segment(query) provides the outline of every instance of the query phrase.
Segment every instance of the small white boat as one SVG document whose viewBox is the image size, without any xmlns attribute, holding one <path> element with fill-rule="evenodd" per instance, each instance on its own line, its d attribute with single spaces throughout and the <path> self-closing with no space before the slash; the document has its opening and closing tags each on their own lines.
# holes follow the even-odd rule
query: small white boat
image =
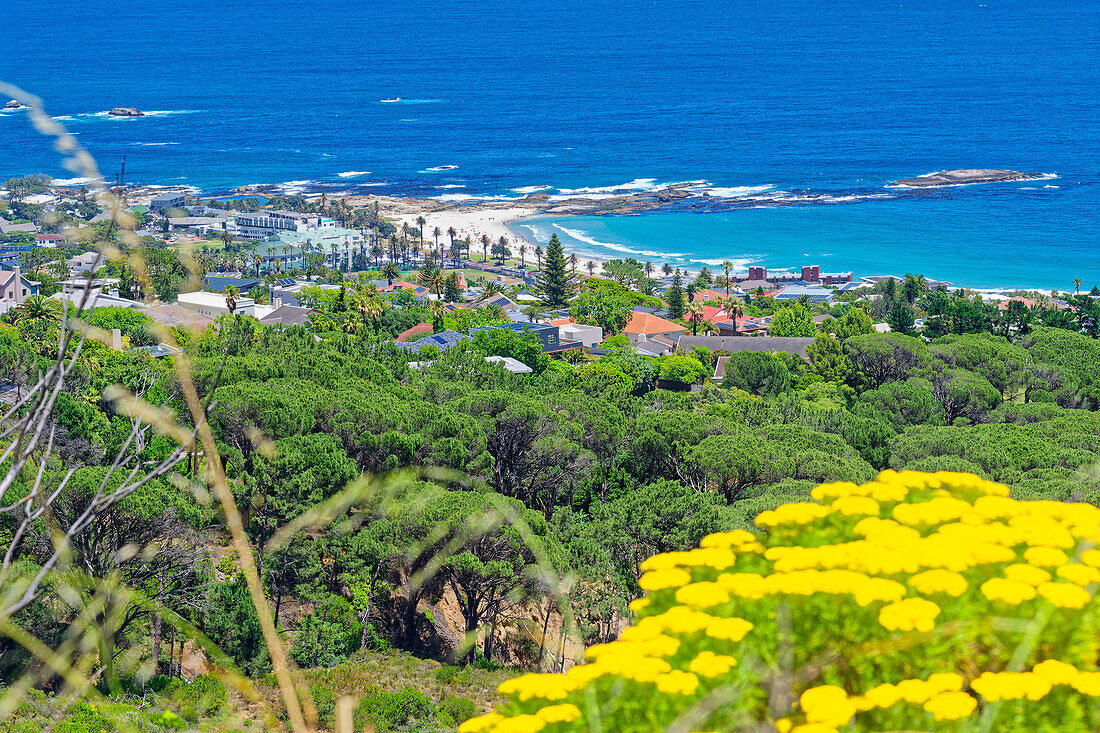
<svg viewBox="0 0 1100 733">
<path fill-rule="evenodd" d="M 401 101 L 400 97 L 396 98 L 392 98 L 384 99 L 380 100 L 381 103 L 396 103 Z"/>
</svg>

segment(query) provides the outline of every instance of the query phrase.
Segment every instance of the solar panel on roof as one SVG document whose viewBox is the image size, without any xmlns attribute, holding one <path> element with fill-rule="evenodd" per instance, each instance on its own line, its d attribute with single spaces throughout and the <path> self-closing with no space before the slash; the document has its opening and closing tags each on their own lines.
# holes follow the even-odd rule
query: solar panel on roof
<svg viewBox="0 0 1100 733">
<path fill-rule="evenodd" d="M 440 344 L 442 344 L 446 343 L 446 339 L 440 336 L 437 335 L 432 337 L 433 340 Z"/>
</svg>

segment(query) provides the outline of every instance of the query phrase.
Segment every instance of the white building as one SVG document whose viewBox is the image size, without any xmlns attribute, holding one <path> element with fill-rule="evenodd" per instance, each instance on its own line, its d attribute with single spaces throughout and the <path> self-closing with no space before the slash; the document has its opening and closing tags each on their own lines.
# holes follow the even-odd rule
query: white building
<svg viewBox="0 0 1100 733">
<path fill-rule="evenodd" d="M 200 291 L 188 293 L 181 293 L 177 300 L 178 305 L 208 317 L 215 318 L 230 313 L 224 294 Z M 255 299 L 239 296 L 235 298 L 236 304 L 234 313 L 255 316 L 256 304 Z"/>
<path fill-rule="evenodd" d="M 335 228 L 336 222 L 316 214 L 308 214 L 286 211 L 259 211 L 247 213 L 237 214 L 235 218 L 239 236 L 245 239 L 263 239 L 281 231 L 303 232 L 320 229 Z"/>
<path fill-rule="evenodd" d="M 74 277 L 82 273 L 86 273 L 92 270 L 98 260 L 102 265 L 102 261 L 98 252 L 92 251 L 77 255 L 66 261 L 69 268 L 70 275 Z"/>
<path fill-rule="evenodd" d="M 603 341 L 603 332 L 601 327 L 574 323 L 559 326 L 559 341 L 567 341 L 580 342 L 585 347 L 591 347 Z"/>
</svg>

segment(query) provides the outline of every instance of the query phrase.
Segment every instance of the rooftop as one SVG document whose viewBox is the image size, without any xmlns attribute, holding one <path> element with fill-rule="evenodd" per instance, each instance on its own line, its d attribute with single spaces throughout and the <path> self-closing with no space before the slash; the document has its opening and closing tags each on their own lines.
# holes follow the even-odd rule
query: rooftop
<svg viewBox="0 0 1100 733">
<path fill-rule="evenodd" d="M 654 335 L 664 333 L 681 332 L 685 330 L 684 326 L 648 313 L 633 311 L 630 321 L 624 329 L 622 333 L 640 335 Z"/>
</svg>

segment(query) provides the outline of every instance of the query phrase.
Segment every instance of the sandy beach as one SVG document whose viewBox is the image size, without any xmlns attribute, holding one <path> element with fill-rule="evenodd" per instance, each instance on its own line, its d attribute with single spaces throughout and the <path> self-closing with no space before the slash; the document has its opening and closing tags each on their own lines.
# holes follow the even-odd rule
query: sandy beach
<svg viewBox="0 0 1100 733">
<path fill-rule="evenodd" d="M 417 216 L 423 216 L 427 222 L 424 228 L 425 240 L 431 240 L 431 233 L 436 226 L 444 233 L 440 241 L 449 241 L 446 233 L 451 226 L 458 232 L 457 239 L 463 239 L 468 235 L 474 243 L 473 250 L 477 250 L 482 235 L 487 235 L 495 243 L 502 235 L 515 244 L 526 244 L 531 247 L 538 244 L 508 228 L 506 224 L 538 214 L 535 209 L 517 208 L 481 209 L 468 209 L 464 208 L 427 212 L 393 213 L 383 211 L 384 215 L 391 217 L 398 222 L 407 222 L 415 228 Z"/>
</svg>

